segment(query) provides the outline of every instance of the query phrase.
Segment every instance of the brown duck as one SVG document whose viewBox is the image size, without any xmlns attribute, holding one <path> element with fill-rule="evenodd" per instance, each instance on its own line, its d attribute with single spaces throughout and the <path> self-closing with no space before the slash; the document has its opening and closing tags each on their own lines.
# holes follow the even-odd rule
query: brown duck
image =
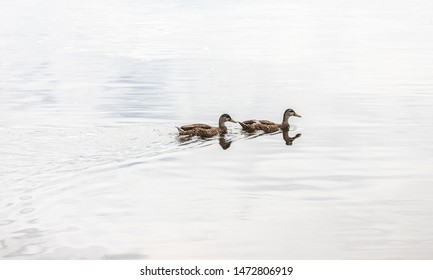
<svg viewBox="0 0 433 280">
<path fill-rule="evenodd" d="M 227 133 L 227 128 L 225 124 L 227 121 L 236 123 L 236 121 L 231 118 L 229 114 L 224 114 L 220 116 L 219 121 L 219 126 L 217 127 L 213 127 L 209 125 L 203 124 L 197 124 L 185 125 L 177 128 L 179 132 L 179 136 L 182 137 L 187 137 L 198 136 L 206 138 L 208 137 L 212 137 L 218 134 L 223 135 Z"/>
<path fill-rule="evenodd" d="M 239 122 L 239 123 L 245 131 L 249 132 L 253 132 L 257 130 L 261 130 L 265 132 L 266 133 L 270 133 L 278 131 L 280 129 L 288 129 L 290 126 L 288 122 L 289 117 L 293 116 L 300 117 L 302 117 L 295 112 L 295 111 L 291 109 L 287 109 L 284 113 L 283 116 L 283 120 L 281 124 L 277 124 L 273 122 L 266 120 L 250 120 L 242 122 Z"/>
</svg>

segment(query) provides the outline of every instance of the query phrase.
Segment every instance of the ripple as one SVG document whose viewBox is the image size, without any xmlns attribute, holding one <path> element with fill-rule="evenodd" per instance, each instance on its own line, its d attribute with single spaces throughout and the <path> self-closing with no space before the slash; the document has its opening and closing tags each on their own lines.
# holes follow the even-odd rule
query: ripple
<svg viewBox="0 0 433 280">
<path fill-rule="evenodd" d="M 243 1 L 148 1 L 132 0 L 126 5 L 112 1 L 107 5 L 80 0 L 56 7 L 56 13 L 35 1 L 10 1 L 0 19 L 1 71 L 0 137 L 1 227 L 0 255 L 10 258 L 85 259 L 202 258 L 353 258 L 430 258 L 433 243 L 432 178 L 433 155 L 431 109 L 433 105 L 433 63 L 432 10 L 428 0 L 417 1 L 416 9 L 407 1 L 353 1 L 342 6 L 337 0 L 315 5 L 299 0 L 289 1 L 277 0 L 271 5 L 259 0 Z M 287 107 L 292 107 L 304 117 L 292 120 L 288 134 L 243 133 L 239 125 L 228 124 L 229 132 L 225 137 L 178 142 L 175 125 L 197 122 L 215 124 L 220 113 L 228 112 L 236 119 L 262 118 L 277 121 Z M 34 16 L 31 2 L 43 20 L 23 34 L 21 28 Z M 80 21 L 69 23 L 62 20 L 65 15 L 81 15 Z M 16 52 L 18 47 L 40 40 L 25 52 Z M 52 21 L 66 22 L 60 26 L 53 25 Z M 360 255 L 353 252 L 360 248 L 365 251 Z"/>
<path fill-rule="evenodd" d="M 133 260 L 146 259 L 149 257 L 146 255 L 139 254 L 133 253 L 127 253 L 125 254 L 106 255 L 101 258 L 103 259 L 112 260 Z"/>
<path fill-rule="evenodd" d="M 0 226 L 3 226 L 11 224 L 15 222 L 16 221 L 10 220 L 0 220 Z"/>
<path fill-rule="evenodd" d="M 32 244 L 27 244 L 24 246 L 15 251 L 5 255 L 4 257 L 7 258 L 11 258 L 22 257 L 27 258 L 33 256 L 39 255 L 45 252 L 47 250 L 46 249 L 42 244 L 38 243 L 30 243 Z"/>
<path fill-rule="evenodd" d="M 25 208 L 21 210 L 20 213 L 21 214 L 27 214 L 32 212 L 36 209 L 34 208 Z"/>
</svg>

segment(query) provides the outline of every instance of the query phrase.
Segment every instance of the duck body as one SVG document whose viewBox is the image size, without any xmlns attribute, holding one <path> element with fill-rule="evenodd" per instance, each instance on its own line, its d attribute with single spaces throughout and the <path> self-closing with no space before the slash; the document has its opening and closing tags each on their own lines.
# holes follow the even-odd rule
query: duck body
<svg viewBox="0 0 433 280">
<path fill-rule="evenodd" d="M 284 113 L 283 116 L 283 120 L 280 124 L 272 122 L 273 121 L 264 120 L 260 120 L 252 122 L 253 121 L 248 121 L 240 123 L 244 130 L 251 132 L 258 130 L 261 130 L 266 133 L 272 133 L 280 130 L 287 130 L 291 127 L 290 126 L 288 121 L 290 116 L 292 116 L 301 117 L 301 116 L 291 109 L 287 109 Z"/>
<path fill-rule="evenodd" d="M 221 131 L 219 127 L 212 127 L 208 125 L 202 124 L 191 124 L 193 125 L 188 125 L 180 127 L 180 129 L 178 128 L 180 137 L 181 136 L 188 136 L 193 137 L 191 136 L 208 137 L 212 137 L 219 134 L 224 134 L 227 132 L 223 130 L 222 129 Z"/>
<path fill-rule="evenodd" d="M 225 124 L 225 122 L 229 121 L 231 122 L 235 122 L 228 114 L 224 114 L 220 116 L 219 121 L 219 126 L 217 127 L 213 127 L 209 125 L 205 124 L 195 124 L 185 125 L 177 128 L 179 132 L 179 136 L 182 137 L 190 137 L 197 136 L 201 137 L 206 138 L 212 137 L 218 135 L 223 135 L 227 133 L 227 128 Z"/>
<path fill-rule="evenodd" d="M 257 130 L 261 130 L 265 132 L 266 133 L 272 133 L 280 130 L 281 129 L 288 129 L 289 126 L 288 123 L 277 124 L 270 121 L 265 120 L 261 120 L 257 126 Z"/>
<path fill-rule="evenodd" d="M 250 133 L 255 132 L 258 128 L 259 122 L 255 120 L 246 120 L 248 121 L 238 122 L 241 126 L 243 130 Z"/>
</svg>

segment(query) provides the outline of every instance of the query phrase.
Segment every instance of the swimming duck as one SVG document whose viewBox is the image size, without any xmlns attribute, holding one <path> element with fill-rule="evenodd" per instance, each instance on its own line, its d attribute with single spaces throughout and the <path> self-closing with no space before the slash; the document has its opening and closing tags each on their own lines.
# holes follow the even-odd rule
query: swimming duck
<svg viewBox="0 0 433 280">
<path fill-rule="evenodd" d="M 212 137 L 218 134 L 223 135 L 227 133 L 227 128 L 225 124 L 225 122 L 232 122 L 236 123 L 236 121 L 231 118 L 230 115 L 226 114 L 222 114 L 219 119 L 219 125 L 218 127 L 214 127 L 204 124 L 196 124 L 186 125 L 179 127 L 175 127 L 177 128 L 179 132 L 179 136 L 190 137 L 194 136 L 207 137 Z"/>
<path fill-rule="evenodd" d="M 242 122 L 238 122 L 246 132 L 253 132 L 257 130 L 261 130 L 265 132 L 266 133 L 270 133 L 278 131 L 280 129 L 288 129 L 290 126 L 288 122 L 289 117 L 291 116 L 302 117 L 293 110 L 291 109 L 287 109 L 284 113 L 283 116 L 283 120 L 281 124 L 277 124 L 273 122 L 266 120 L 250 120 Z"/>
</svg>

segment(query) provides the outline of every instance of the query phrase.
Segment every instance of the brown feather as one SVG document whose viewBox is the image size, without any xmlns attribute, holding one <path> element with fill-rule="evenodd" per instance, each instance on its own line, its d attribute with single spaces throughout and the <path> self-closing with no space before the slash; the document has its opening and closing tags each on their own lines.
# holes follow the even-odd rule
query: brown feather
<svg viewBox="0 0 433 280">
<path fill-rule="evenodd" d="M 254 120 L 249 120 L 242 122 L 238 122 L 242 127 L 244 131 L 250 132 L 250 133 L 255 131 L 257 128 L 258 123 Z"/>
<path fill-rule="evenodd" d="M 208 129 L 212 128 L 211 126 L 204 124 L 192 124 L 188 125 L 185 125 L 181 127 L 181 129 L 186 131 L 194 129 L 202 128 L 203 129 Z"/>
<path fill-rule="evenodd" d="M 204 124 L 195 124 L 185 125 L 181 127 L 177 127 L 179 134 L 180 137 L 186 136 L 190 137 L 194 136 L 207 137 L 212 137 L 218 134 L 222 135 L 227 133 L 227 127 L 225 126 L 225 122 L 234 122 L 228 114 L 222 114 L 219 119 L 219 125 L 218 127 L 214 127 Z"/>
<path fill-rule="evenodd" d="M 264 125 L 277 125 L 275 123 L 268 120 L 259 120 L 260 123 Z"/>
<path fill-rule="evenodd" d="M 257 124 L 257 128 L 258 130 L 262 130 L 266 133 L 270 133 L 278 131 L 280 129 L 279 125 L 273 124 L 275 125 L 270 125 L 259 123 L 261 124 Z"/>
<path fill-rule="evenodd" d="M 213 127 L 209 129 L 198 128 L 196 131 L 196 136 L 205 137 L 212 137 L 220 133 L 219 128 L 215 127 Z"/>
</svg>

